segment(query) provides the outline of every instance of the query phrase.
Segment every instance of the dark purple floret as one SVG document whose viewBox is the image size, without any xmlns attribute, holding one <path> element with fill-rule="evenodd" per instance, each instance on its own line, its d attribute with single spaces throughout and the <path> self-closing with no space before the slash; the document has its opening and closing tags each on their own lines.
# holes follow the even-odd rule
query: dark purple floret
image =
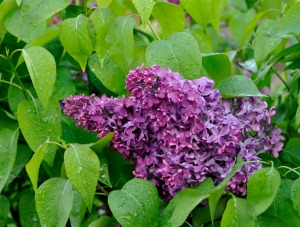
<svg viewBox="0 0 300 227">
<path fill-rule="evenodd" d="M 77 125 L 98 134 L 99 139 L 109 132 L 114 132 L 114 138 L 109 145 L 123 155 L 125 159 L 129 159 L 136 165 L 133 174 L 137 177 L 147 179 L 157 186 L 160 191 L 167 199 L 171 199 L 181 189 L 199 184 L 207 177 L 212 178 L 216 184 L 220 183 L 230 172 L 236 161 L 237 157 L 241 157 L 245 162 L 258 160 L 258 152 L 270 152 L 275 158 L 283 147 L 281 131 L 270 124 L 270 118 L 275 115 L 274 107 L 267 111 L 267 104 L 256 98 L 221 99 L 221 95 L 217 89 L 213 89 L 213 81 L 205 77 L 194 80 L 185 80 L 177 73 L 155 66 L 148 69 L 143 66 L 129 72 L 126 81 L 126 89 L 130 92 L 130 97 L 115 98 L 88 96 L 72 96 L 64 100 L 64 113 L 77 120 Z M 252 162 L 243 166 L 234 176 L 227 185 L 227 189 L 238 195 L 246 195 L 246 183 L 250 176 L 262 165 L 258 162 Z"/>
</svg>

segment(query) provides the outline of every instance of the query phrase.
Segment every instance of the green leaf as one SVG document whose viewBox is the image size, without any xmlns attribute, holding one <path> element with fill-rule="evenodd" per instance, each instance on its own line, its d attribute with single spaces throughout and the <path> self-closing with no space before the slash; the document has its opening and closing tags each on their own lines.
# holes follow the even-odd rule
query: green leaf
<svg viewBox="0 0 300 227">
<path fill-rule="evenodd" d="M 14 165 L 17 151 L 17 146 L 19 134 L 19 129 L 13 131 L 9 129 L 5 128 L 0 130 L 0 193 L 6 184 Z"/>
<path fill-rule="evenodd" d="M 65 226 L 69 218 L 72 206 L 73 196 L 72 187 L 72 183 L 68 180 L 60 178 L 51 178 L 43 183 L 38 189 L 35 198 L 37 212 L 42 226 Z"/>
<path fill-rule="evenodd" d="M 32 157 L 30 161 L 26 164 L 26 170 L 32 183 L 35 192 L 37 189 L 38 177 L 40 166 L 43 160 L 46 153 L 47 147 L 48 147 L 48 143 L 45 143 L 38 149 Z"/>
<path fill-rule="evenodd" d="M 108 203 L 111 210 L 114 216 L 121 225 L 125 227 L 130 226 L 156 226 L 157 219 L 159 210 L 159 200 L 158 193 L 154 185 L 150 182 L 146 180 L 142 179 L 133 179 L 125 184 L 121 190 L 116 190 L 111 192 L 108 197 Z"/>
<path fill-rule="evenodd" d="M 206 29 L 207 23 L 210 17 L 210 16 L 212 9 L 213 4 L 211 0 L 181 0 L 180 2 L 182 6 L 191 16 L 203 29 Z"/>
<path fill-rule="evenodd" d="M 99 8 L 107 8 L 110 4 L 112 1 L 113 0 L 96 0 L 97 4 Z"/>
<path fill-rule="evenodd" d="M 32 101 L 28 100 L 21 101 L 18 107 L 17 114 L 18 119 L 21 130 L 26 141 L 30 147 L 34 152 L 43 144 L 48 140 L 52 142 L 59 142 L 57 137 L 60 137 L 62 133 L 61 120 L 61 111 L 59 103 L 54 99 L 50 99 L 48 110 L 44 111 L 40 103 L 36 100 Z M 57 145 L 53 144 L 49 144 L 46 153 L 44 160 L 51 166 L 52 166 L 55 155 L 57 149 Z"/>
<path fill-rule="evenodd" d="M 86 210 L 87 207 L 80 194 L 76 189 L 73 189 L 73 201 L 72 208 L 70 216 L 71 227 L 80 227 L 85 214 Z"/>
<path fill-rule="evenodd" d="M 232 71 L 231 67 L 231 63 L 228 56 L 226 54 L 218 53 L 213 53 L 215 54 L 211 54 L 202 56 L 202 62 L 203 66 L 210 77 L 215 81 L 215 85 L 217 85 L 223 80 L 231 75 L 231 71 Z"/>
<path fill-rule="evenodd" d="M 7 184 L 10 184 L 19 174 L 23 169 L 25 165 L 29 160 L 31 158 L 32 152 L 29 146 L 22 144 L 18 144 L 16 159 L 13 168 L 7 181 Z"/>
<path fill-rule="evenodd" d="M 4 195 L 0 195 L 0 226 L 3 227 L 1 226 L 6 226 L 6 222 L 8 215 L 10 206 L 10 202 L 9 201 Z"/>
<path fill-rule="evenodd" d="M 131 0 L 137 11 L 141 17 L 142 22 L 145 29 L 148 20 L 151 14 L 153 8 L 154 2 L 153 0 L 146 0 L 142 1 L 138 0 Z"/>
<path fill-rule="evenodd" d="M 23 195 L 20 200 L 19 203 L 18 210 L 19 208 L 19 214 L 21 225 L 24 227 L 37 227 L 41 226 L 40 223 L 38 215 L 36 209 L 34 193 L 32 193 L 30 192 Z"/>
<path fill-rule="evenodd" d="M 111 58 L 107 56 L 104 58 L 102 64 L 100 61 L 97 55 L 98 54 L 93 54 L 90 58 L 88 64 L 90 68 L 95 75 L 101 82 L 106 88 L 117 94 L 126 94 L 125 85 L 126 74 L 119 68 L 119 66 L 114 63 Z"/>
<path fill-rule="evenodd" d="M 257 217 L 257 220 L 258 226 L 263 227 L 288 227 L 285 222 L 283 222 L 280 218 L 263 213 Z"/>
<path fill-rule="evenodd" d="M 145 53 L 146 57 L 146 66 L 150 67 L 155 64 L 159 65 L 162 67 L 166 67 L 170 68 L 174 72 L 180 72 L 181 76 L 187 79 L 195 79 L 200 77 L 201 64 L 201 58 L 200 53 L 197 42 L 193 36 L 188 33 L 183 32 L 179 33 L 172 34 L 167 40 L 160 40 L 152 42 L 147 48 Z M 188 43 L 190 45 L 185 45 Z"/>
<path fill-rule="evenodd" d="M 300 215 L 300 203 L 299 205 L 300 197 L 300 178 L 296 179 L 298 180 L 295 180 L 292 186 L 291 191 L 291 197 L 293 204 L 294 209 L 297 211 L 299 217 Z"/>
<path fill-rule="evenodd" d="M 0 108 L 0 120 L 1 118 L 0 125 L 0 130 L 4 129 L 8 129 L 12 131 L 14 131 L 18 129 L 19 127 L 18 122 L 8 117 L 5 111 L 6 110 L 4 110 Z"/>
<path fill-rule="evenodd" d="M 133 60 L 133 52 L 134 42 L 133 29 L 134 21 L 133 17 L 120 16 L 115 19 L 112 23 L 106 37 L 106 41 L 108 46 L 108 50 L 107 52 L 109 56 L 120 68 L 124 74 L 127 74 L 129 70 L 129 66 Z"/>
<path fill-rule="evenodd" d="M 264 168 L 257 170 L 249 179 L 247 185 L 247 195 L 246 200 L 251 203 L 253 204 L 255 211 L 256 216 L 257 216 L 264 212 L 272 203 L 275 198 L 279 188 L 280 182 L 280 175 L 278 171 L 272 166 L 273 167 Z"/>
<path fill-rule="evenodd" d="M 60 66 L 57 70 L 57 76 L 53 91 L 53 98 L 54 96 L 57 100 L 61 100 L 66 98 L 72 95 L 76 92 L 76 88 L 74 84 L 71 80 L 72 72 L 68 69 L 61 67 Z"/>
<path fill-rule="evenodd" d="M 245 200 L 234 196 L 228 202 L 221 221 L 221 226 L 224 227 L 230 227 L 251 226 L 255 227 L 255 212 L 253 207 L 252 204 Z"/>
<path fill-rule="evenodd" d="M 197 42 L 199 47 L 200 52 L 203 53 L 209 53 L 213 52 L 213 44 L 212 40 L 209 35 L 208 33 L 207 33 L 202 29 L 198 26 L 193 26 L 192 31 L 191 29 L 191 34 L 193 35 Z"/>
<path fill-rule="evenodd" d="M 6 30 L 4 26 L 4 20 L 7 15 L 12 11 L 17 8 L 17 5 L 15 0 L 5 0 L 1 2 L 0 7 L 0 13 L 1 11 L 0 18 L 0 37 L 2 40 L 2 36 L 5 34 Z"/>
<path fill-rule="evenodd" d="M 300 143 L 300 139 L 298 138 L 293 138 L 289 140 L 284 149 L 280 154 L 280 157 L 285 161 L 290 162 L 297 166 L 299 166 L 300 164 L 300 148 L 299 150 Z"/>
<path fill-rule="evenodd" d="M 280 192 L 278 192 L 274 201 L 264 214 L 266 214 L 274 216 L 279 218 L 284 222 L 285 222 L 287 226 L 298 226 L 300 222 L 300 218 L 297 214 L 297 213 L 293 208 L 293 204 L 291 199 L 287 196 Z"/>
<path fill-rule="evenodd" d="M 220 82 L 217 88 L 218 88 L 223 98 L 227 98 L 246 97 L 250 97 L 254 96 L 263 97 L 266 95 L 261 94 L 256 86 L 253 81 L 249 78 L 245 76 L 238 75 L 234 75 L 225 79 Z"/>
<path fill-rule="evenodd" d="M 103 152 L 104 147 L 106 147 L 110 142 L 113 138 L 114 134 L 113 132 L 110 132 L 107 134 L 90 147 L 92 150 L 98 154 Z"/>
<path fill-rule="evenodd" d="M 280 20 L 276 27 L 274 29 L 275 36 L 282 38 L 287 38 L 300 35 L 300 22 L 299 24 L 300 17 L 300 2 L 298 2 L 290 8 L 284 15 Z"/>
<path fill-rule="evenodd" d="M 84 15 L 80 15 L 75 18 L 69 18 L 63 21 L 63 22 L 60 26 L 60 39 L 62 44 L 65 49 L 80 65 L 82 70 L 85 71 L 87 60 L 90 56 L 93 50 L 93 45 L 92 43 L 88 26 L 89 26 L 89 18 Z"/>
<path fill-rule="evenodd" d="M 154 6 L 152 13 L 152 14 L 156 20 L 157 20 L 160 25 L 163 32 L 163 37 L 165 38 L 176 32 L 182 32 L 184 31 L 185 23 L 185 15 L 183 9 L 179 6 L 166 2 L 157 2 Z"/>
<path fill-rule="evenodd" d="M 225 1 L 223 0 L 212 0 L 212 9 L 210 14 L 210 18 L 211 23 L 216 31 L 218 35 L 220 31 L 220 20 L 222 12 L 223 6 L 224 4 L 225 6 Z"/>
<path fill-rule="evenodd" d="M 102 215 L 100 218 L 90 224 L 88 227 L 109 227 L 114 226 L 115 222 L 116 221 L 112 218 L 105 215 Z"/>
<path fill-rule="evenodd" d="M 99 173 L 100 165 L 99 160 L 97 156 L 89 147 L 89 145 L 70 144 L 70 146 L 65 152 L 64 158 L 65 162 L 65 167 L 67 175 L 70 180 L 78 191 L 82 197 L 88 208 L 91 212 L 95 192 L 97 183 L 99 177 Z"/>
<path fill-rule="evenodd" d="M 158 227 L 178 227 L 182 225 L 185 221 L 193 209 L 203 200 L 208 197 L 213 190 L 214 189 L 214 185 L 213 181 L 209 178 L 207 178 L 197 186 L 197 189 L 188 188 L 184 189 L 177 193 L 160 215 L 158 223 Z"/>
<path fill-rule="evenodd" d="M 227 185 L 230 180 L 238 170 L 242 167 L 244 163 L 242 159 L 239 157 L 238 157 L 236 162 L 230 172 L 224 180 L 217 186 L 213 192 L 211 192 L 209 199 L 209 209 L 210 207 L 211 221 L 212 219 L 213 221 L 216 209 L 216 208 L 223 193 Z"/>
<path fill-rule="evenodd" d="M 27 67 L 33 84 L 36 91 L 39 99 L 45 110 L 48 108 L 49 99 L 52 95 L 53 89 L 55 83 L 56 77 L 56 65 L 55 60 L 51 53 L 42 47 L 36 46 L 27 49 L 23 49 L 22 51 L 25 61 Z"/>
<path fill-rule="evenodd" d="M 103 59 L 106 55 L 107 50 L 107 46 L 105 42 L 105 38 L 108 32 L 111 23 L 113 18 L 111 10 L 106 8 L 101 8 L 94 10 L 92 14 L 90 15 L 90 19 L 92 22 L 95 28 L 96 34 L 96 41 L 95 46 L 94 48 L 99 58 L 99 59 Z"/>
</svg>

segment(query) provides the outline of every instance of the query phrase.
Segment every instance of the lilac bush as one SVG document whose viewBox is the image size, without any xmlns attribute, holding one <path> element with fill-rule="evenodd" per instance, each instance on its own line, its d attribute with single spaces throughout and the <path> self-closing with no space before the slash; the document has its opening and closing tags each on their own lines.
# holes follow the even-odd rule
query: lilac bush
<svg viewBox="0 0 300 227">
<path fill-rule="evenodd" d="M 227 185 L 227 189 L 242 196 L 246 195 L 246 184 L 248 179 L 257 169 L 261 168 L 261 163 L 257 162 L 259 152 L 269 152 L 276 158 L 283 145 L 282 141 L 281 130 L 273 127 L 269 121 L 275 113 L 273 106 L 268 112 L 267 104 L 254 97 L 248 98 L 222 99 L 218 90 L 213 88 L 214 81 L 204 77 L 194 80 L 185 80 L 177 73 L 171 72 L 170 69 L 157 66 L 146 68 L 142 66 L 129 72 L 126 81 L 126 89 L 130 92 L 130 97 L 110 98 L 104 95 L 100 98 L 94 95 L 89 96 L 79 95 L 70 97 L 64 100 L 64 113 L 77 121 L 77 125 L 98 134 L 99 139 L 109 132 L 114 132 L 114 137 L 110 146 L 123 155 L 125 159 L 129 159 L 135 164 L 134 177 L 148 179 L 159 188 L 161 192 L 167 199 L 171 199 L 181 189 L 199 184 L 207 177 L 211 177 L 216 184 L 222 181 L 229 173 L 239 155 L 246 162 L 252 162 L 245 165 L 238 171 Z"/>
</svg>

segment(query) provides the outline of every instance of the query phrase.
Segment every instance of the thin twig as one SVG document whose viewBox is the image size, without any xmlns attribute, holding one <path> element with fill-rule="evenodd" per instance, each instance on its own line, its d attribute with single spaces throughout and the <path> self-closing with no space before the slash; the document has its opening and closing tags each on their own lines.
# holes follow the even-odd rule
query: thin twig
<svg viewBox="0 0 300 227">
<path fill-rule="evenodd" d="M 150 21 L 148 19 L 148 23 L 147 21 L 148 25 L 153 33 L 157 40 L 160 40 L 160 37 L 159 36 L 154 29 Z"/>
</svg>

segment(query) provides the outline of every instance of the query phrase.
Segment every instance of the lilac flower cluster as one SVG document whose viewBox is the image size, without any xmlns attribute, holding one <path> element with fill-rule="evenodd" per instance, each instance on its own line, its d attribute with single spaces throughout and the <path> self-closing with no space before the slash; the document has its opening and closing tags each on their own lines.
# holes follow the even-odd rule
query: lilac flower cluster
<svg viewBox="0 0 300 227">
<path fill-rule="evenodd" d="M 217 185 L 229 174 L 239 155 L 245 161 L 252 161 L 259 160 L 257 152 L 270 152 L 275 158 L 283 147 L 281 131 L 270 124 L 270 118 L 275 115 L 274 107 L 267 111 L 267 104 L 254 97 L 222 100 L 218 90 L 212 88 L 214 82 L 206 77 L 202 77 L 193 81 L 184 79 L 177 73 L 155 66 L 148 69 L 143 66 L 129 72 L 126 81 L 126 89 L 130 92 L 130 97 L 114 98 L 109 98 L 104 95 L 100 98 L 94 95 L 88 96 L 81 95 L 68 97 L 64 102 L 64 113 L 77 121 L 77 125 L 98 134 L 99 139 L 109 132 L 114 132 L 114 137 L 110 146 L 123 155 L 125 159 L 130 159 L 135 165 L 134 176 L 147 179 L 159 188 L 161 193 L 169 200 L 181 189 L 199 184 L 207 177 L 211 177 Z M 227 189 L 239 195 L 245 195 L 247 179 L 262 165 L 256 161 L 243 166 L 234 176 L 228 184 Z"/>
</svg>

